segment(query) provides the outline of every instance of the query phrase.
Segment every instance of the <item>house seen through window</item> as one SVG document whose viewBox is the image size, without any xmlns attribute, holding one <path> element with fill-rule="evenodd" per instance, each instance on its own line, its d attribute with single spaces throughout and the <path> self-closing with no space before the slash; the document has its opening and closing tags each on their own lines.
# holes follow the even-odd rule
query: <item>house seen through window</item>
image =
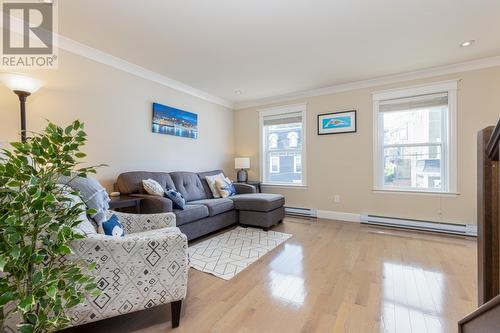
<svg viewBox="0 0 500 333">
<path fill-rule="evenodd" d="M 450 137 L 450 123 L 449 95 L 447 91 L 382 100 L 376 101 L 376 128 L 378 141 L 375 153 L 377 157 L 376 188 L 385 189 L 448 192 L 454 185 L 450 175 L 453 169 L 451 156 L 452 144 Z"/>
<path fill-rule="evenodd" d="M 303 119 L 302 112 L 293 111 L 287 113 L 285 109 L 283 113 L 271 114 L 268 115 L 264 113 L 261 120 L 262 124 L 263 164 L 263 183 L 291 185 L 302 185 L 304 180 L 302 172 L 303 156 L 303 137 L 304 133 L 303 128 Z"/>
</svg>

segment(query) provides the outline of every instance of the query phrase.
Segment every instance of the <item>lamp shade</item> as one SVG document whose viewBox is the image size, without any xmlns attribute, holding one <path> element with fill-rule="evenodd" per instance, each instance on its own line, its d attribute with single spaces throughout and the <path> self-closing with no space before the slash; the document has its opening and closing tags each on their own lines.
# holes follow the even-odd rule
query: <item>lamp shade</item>
<svg viewBox="0 0 500 333">
<path fill-rule="evenodd" d="M 235 169 L 249 169 L 250 167 L 250 158 L 248 157 L 238 157 L 236 158 L 235 159 Z"/>
<path fill-rule="evenodd" d="M 20 91 L 27 92 L 31 94 L 35 92 L 43 85 L 42 81 L 32 78 L 28 76 L 17 74 L 4 73 L 0 75 L 0 81 L 4 83 L 8 88 L 14 91 Z"/>
</svg>

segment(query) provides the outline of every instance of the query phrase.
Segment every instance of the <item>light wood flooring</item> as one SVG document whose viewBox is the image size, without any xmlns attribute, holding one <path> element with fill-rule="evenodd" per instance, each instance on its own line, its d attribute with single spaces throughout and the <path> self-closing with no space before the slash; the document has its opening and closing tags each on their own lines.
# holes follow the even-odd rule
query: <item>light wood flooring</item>
<svg viewBox="0 0 500 333">
<path fill-rule="evenodd" d="M 292 238 L 259 260 L 229 282 L 190 268 L 187 299 L 183 303 L 180 327 L 174 330 L 170 328 L 170 309 L 168 305 L 71 329 L 67 332 L 115 333 L 136 332 L 146 333 L 167 332 L 185 333 L 215 332 L 248 333 L 252 332 L 281 333 L 306 332 L 411 332 L 415 333 L 436 332 L 456 332 L 458 320 L 476 307 L 476 243 L 474 239 L 370 227 L 350 222 L 286 218 L 283 223 L 272 229 L 293 234 Z"/>
</svg>

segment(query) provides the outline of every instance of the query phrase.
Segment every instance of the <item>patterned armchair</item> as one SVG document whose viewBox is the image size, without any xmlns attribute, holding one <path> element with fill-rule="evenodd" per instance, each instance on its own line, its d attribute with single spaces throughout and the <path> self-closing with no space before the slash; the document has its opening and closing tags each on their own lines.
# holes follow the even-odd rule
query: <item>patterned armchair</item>
<svg viewBox="0 0 500 333">
<path fill-rule="evenodd" d="M 153 307 L 162 304 L 171 303 L 172 313 L 172 327 L 178 327 L 180 318 L 181 302 L 186 297 L 188 272 L 187 238 L 175 226 L 175 217 L 174 213 L 151 214 L 141 215 L 112 212 L 117 215 L 124 226 L 127 234 L 123 237 L 111 237 L 100 234 L 90 235 L 83 239 L 72 242 L 74 253 L 66 260 L 83 260 L 89 263 L 96 262 L 96 268 L 91 273 L 95 278 L 101 293 L 98 297 L 88 296 L 86 301 L 72 309 L 69 315 L 74 326 Z"/>
</svg>

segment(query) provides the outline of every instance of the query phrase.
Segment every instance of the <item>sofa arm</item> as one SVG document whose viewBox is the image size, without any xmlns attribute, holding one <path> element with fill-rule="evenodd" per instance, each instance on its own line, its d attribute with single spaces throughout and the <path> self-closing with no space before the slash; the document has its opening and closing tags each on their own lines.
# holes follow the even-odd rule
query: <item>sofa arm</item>
<svg viewBox="0 0 500 333">
<path fill-rule="evenodd" d="M 67 314 L 72 320 L 72 325 L 78 325 L 144 309 L 150 307 L 184 299 L 187 291 L 188 267 L 188 254 L 187 237 L 176 228 L 165 228 L 157 230 L 127 235 L 123 237 L 115 237 L 98 234 L 89 236 L 84 239 L 76 240 L 71 243 L 73 253 L 66 257 L 67 260 L 91 263 L 95 262 L 97 267 L 89 273 L 95 277 L 96 285 L 101 291 L 100 295 L 96 297 L 88 294 L 85 302 L 70 309 Z"/>
<path fill-rule="evenodd" d="M 129 194 L 133 197 L 138 197 L 143 199 L 141 202 L 141 212 L 148 214 L 161 213 L 172 212 L 173 209 L 173 205 L 171 200 L 165 197 L 155 195 L 145 194 Z"/>
<path fill-rule="evenodd" d="M 245 194 L 256 193 L 257 191 L 255 186 L 249 184 L 239 183 L 233 183 L 234 186 L 236 190 L 237 194 Z"/>
<path fill-rule="evenodd" d="M 176 218 L 175 214 L 171 213 L 147 214 L 132 214 L 113 211 L 113 212 L 118 218 L 123 225 L 125 230 L 126 235 L 131 234 L 147 231 L 171 227 L 176 227 Z"/>
</svg>

